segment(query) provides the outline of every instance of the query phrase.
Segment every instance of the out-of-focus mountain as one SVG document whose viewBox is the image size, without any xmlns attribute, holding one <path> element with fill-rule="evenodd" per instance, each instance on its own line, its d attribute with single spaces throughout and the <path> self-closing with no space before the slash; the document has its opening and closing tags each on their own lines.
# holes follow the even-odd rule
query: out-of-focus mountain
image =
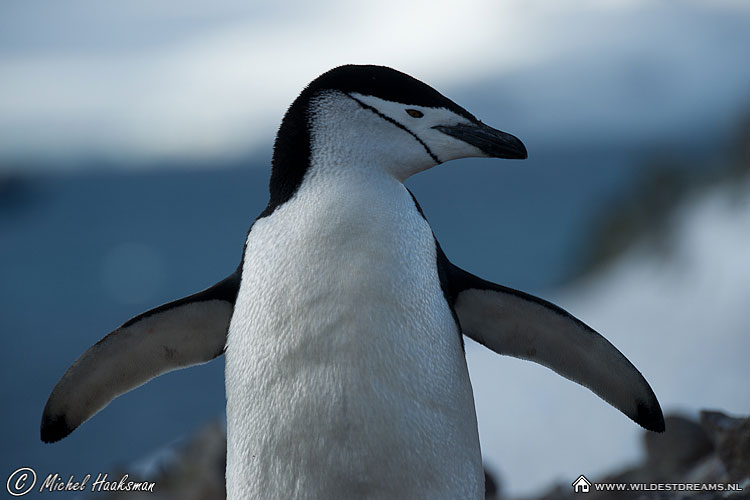
<svg viewBox="0 0 750 500">
<path fill-rule="evenodd" d="M 677 410 L 695 415 L 701 407 L 719 407 L 736 414 L 750 414 L 747 382 L 750 378 L 750 321 L 746 312 L 750 299 L 750 176 L 748 172 L 748 128 L 744 120 L 733 138 L 723 143 L 724 154 L 698 160 L 679 151 L 645 163 L 640 173 L 642 180 L 598 206 L 596 224 L 577 248 L 590 251 L 586 273 L 571 265 L 570 274 L 579 276 L 548 297 L 590 325 L 622 351 L 647 378 L 666 412 Z M 637 427 L 586 390 L 526 361 L 499 358 L 480 346 L 467 343 L 467 354 L 474 390 L 484 456 L 514 496 L 536 494 L 541 482 L 574 480 L 578 475 L 600 476 L 638 458 L 639 450 L 635 447 Z"/>
<path fill-rule="evenodd" d="M 741 117 L 733 131 L 720 147 L 716 148 L 711 158 L 701 157 L 697 158 L 678 150 L 650 158 L 637 169 L 637 173 L 629 188 L 620 193 L 592 217 L 590 242 L 584 247 L 585 254 L 581 261 L 581 267 L 572 277 L 579 273 L 586 275 L 600 271 L 622 254 L 638 245 L 644 245 L 661 254 L 668 253 L 674 244 L 674 219 L 681 207 L 709 191 L 723 191 L 729 199 L 741 199 L 750 195 L 746 192 L 750 175 L 750 112 Z"/>
</svg>

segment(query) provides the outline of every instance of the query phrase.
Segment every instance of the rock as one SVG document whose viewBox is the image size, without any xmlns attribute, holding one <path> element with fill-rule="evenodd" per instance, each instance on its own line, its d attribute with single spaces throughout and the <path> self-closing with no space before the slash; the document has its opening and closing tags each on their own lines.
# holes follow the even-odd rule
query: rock
<svg viewBox="0 0 750 500">
<path fill-rule="evenodd" d="M 669 415 L 665 418 L 666 430 L 663 434 L 644 433 L 645 460 L 640 464 L 596 478 L 587 477 L 592 483 L 643 484 L 646 489 L 641 491 L 606 491 L 592 487 L 588 493 L 574 493 L 571 483 L 557 485 L 535 498 L 525 500 L 738 500 L 750 500 L 750 418 L 734 418 L 717 411 L 703 411 L 699 422 L 682 415 Z M 694 491 L 688 490 L 680 491 L 678 486 L 672 486 L 670 491 L 656 489 L 657 484 L 672 485 L 676 483 L 684 485 L 708 484 L 739 485 L 742 491 Z"/>
<path fill-rule="evenodd" d="M 485 500 L 500 500 L 500 489 L 499 484 L 492 473 L 485 468 L 484 467 L 485 485 Z"/>
<path fill-rule="evenodd" d="M 726 482 L 739 483 L 750 480 L 750 418 L 741 418 L 731 417 L 721 412 L 704 410 L 700 416 L 701 423 L 712 440 L 718 456 L 726 470 Z"/>
<path fill-rule="evenodd" d="M 682 475 L 704 458 L 713 452 L 714 448 L 712 441 L 706 431 L 699 423 L 679 415 L 670 415 L 665 418 L 666 429 L 664 433 L 646 433 L 643 438 L 647 456 L 646 466 L 650 473 L 650 481 L 667 481 L 677 476 Z"/>
<path fill-rule="evenodd" d="M 103 498 L 137 500 L 143 499 L 156 500 L 220 500 L 226 498 L 225 481 L 226 453 L 226 441 L 223 423 L 216 421 L 208 424 L 198 430 L 185 445 L 169 450 L 169 461 L 159 465 L 158 470 L 147 480 L 155 483 L 153 493 L 139 493 L 125 492 L 115 493 Z"/>
</svg>

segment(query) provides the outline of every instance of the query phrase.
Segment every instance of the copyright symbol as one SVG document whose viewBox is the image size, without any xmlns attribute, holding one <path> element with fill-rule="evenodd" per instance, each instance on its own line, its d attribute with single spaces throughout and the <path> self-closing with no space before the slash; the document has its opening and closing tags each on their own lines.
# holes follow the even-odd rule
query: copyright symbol
<svg viewBox="0 0 750 500">
<path fill-rule="evenodd" d="M 33 488 L 36 482 L 37 478 L 35 471 L 28 467 L 22 467 L 13 472 L 9 477 L 6 484 L 6 488 L 9 494 L 16 497 L 25 495 Z"/>
</svg>

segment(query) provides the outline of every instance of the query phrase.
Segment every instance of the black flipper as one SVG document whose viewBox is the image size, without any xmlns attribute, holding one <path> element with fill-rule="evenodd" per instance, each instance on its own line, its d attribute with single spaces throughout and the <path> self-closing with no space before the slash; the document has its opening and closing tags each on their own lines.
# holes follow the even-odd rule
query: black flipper
<svg viewBox="0 0 750 500">
<path fill-rule="evenodd" d="M 240 283 L 240 269 L 206 290 L 147 311 L 129 320 L 88 349 L 72 364 L 52 391 L 44 409 L 40 428 L 42 442 L 55 442 L 65 437 L 108 404 L 116 397 L 140 386 L 157 376 L 170 371 L 207 362 L 224 353 L 226 337 Z"/>
<path fill-rule="evenodd" d="M 436 242 L 441 281 L 447 299 L 454 309 L 463 333 L 474 340 L 497 353 L 533 361 L 549 368 L 564 377 L 586 387 L 647 430 L 662 432 L 665 428 L 663 414 L 656 396 L 642 375 L 625 356 L 603 337 L 585 324 L 558 306 L 532 295 L 486 281 L 471 274 L 450 263 Z"/>
</svg>

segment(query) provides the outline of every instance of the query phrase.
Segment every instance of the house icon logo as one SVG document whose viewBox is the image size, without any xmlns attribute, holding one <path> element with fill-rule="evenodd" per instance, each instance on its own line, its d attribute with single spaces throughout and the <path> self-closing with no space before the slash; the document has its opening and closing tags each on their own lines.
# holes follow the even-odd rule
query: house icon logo
<svg viewBox="0 0 750 500">
<path fill-rule="evenodd" d="M 584 475 L 580 475 L 572 484 L 575 493 L 588 493 L 592 484 Z"/>
</svg>

